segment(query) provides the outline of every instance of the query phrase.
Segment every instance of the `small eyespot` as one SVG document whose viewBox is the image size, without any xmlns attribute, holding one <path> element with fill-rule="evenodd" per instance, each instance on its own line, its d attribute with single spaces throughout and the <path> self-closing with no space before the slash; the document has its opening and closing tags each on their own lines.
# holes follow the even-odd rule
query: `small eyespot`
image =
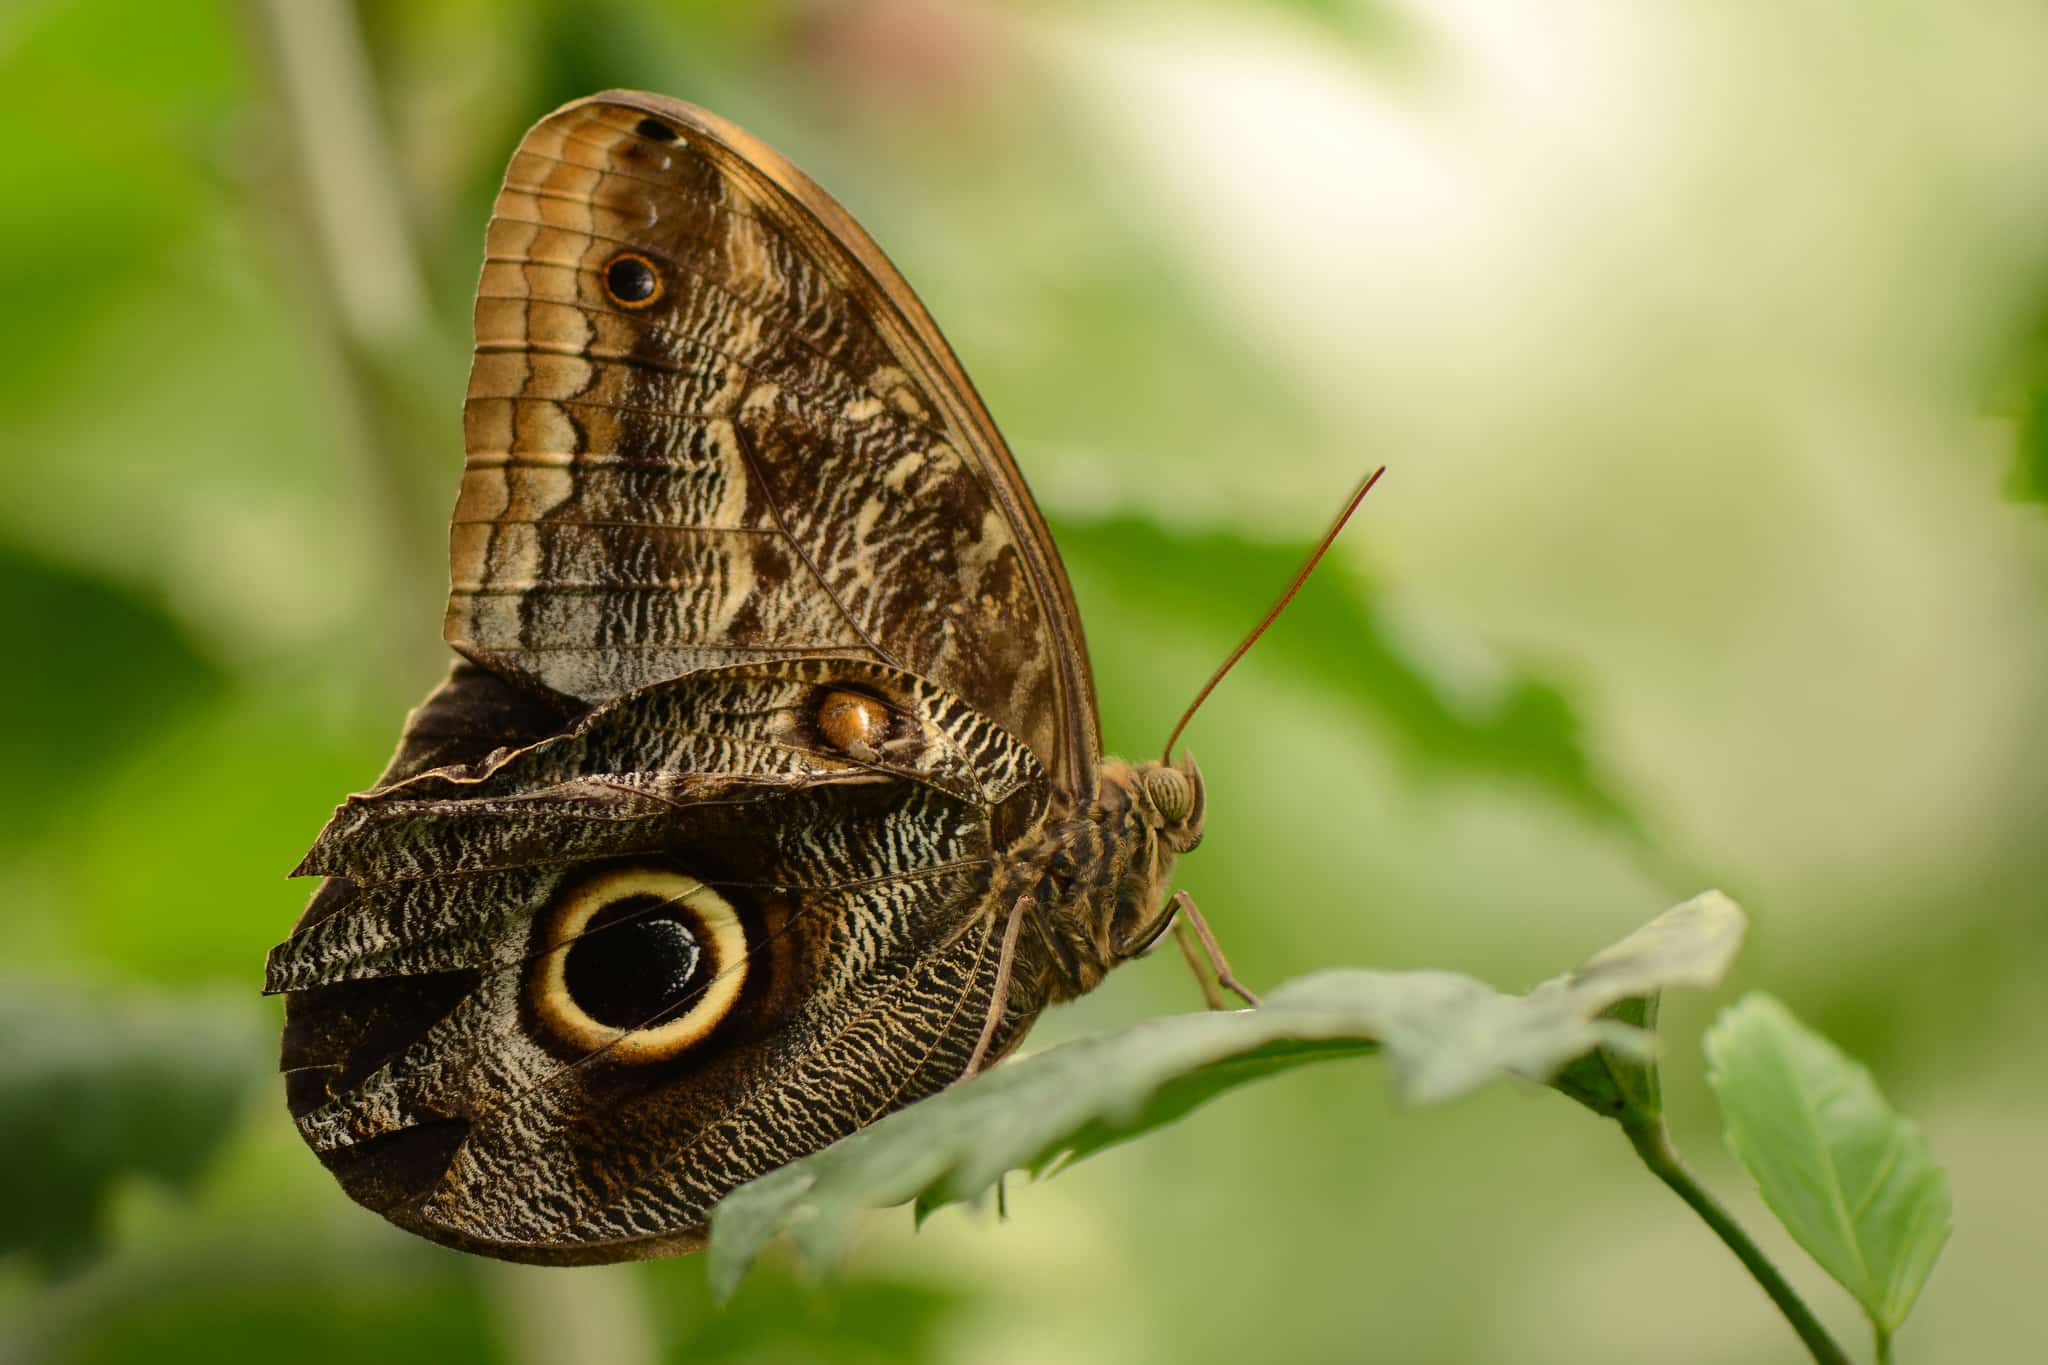
<svg viewBox="0 0 2048 1365">
<path fill-rule="evenodd" d="M 664 291 L 661 275 L 650 260 L 636 253 L 625 253 L 613 258 L 605 270 L 604 279 L 606 289 L 613 302 L 628 309 L 645 308 L 658 301 Z"/>
<path fill-rule="evenodd" d="M 635 131 L 640 137 L 659 142 L 668 143 L 677 141 L 679 137 L 678 132 L 664 123 L 651 117 L 644 117 L 635 126 Z"/>
<path fill-rule="evenodd" d="M 859 693 L 835 690 L 825 694 L 818 707 L 817 722 L 820 734 L 835 749 L 860 759 L 872 759 L 888 734 L 890 724 L 887 710 L 877 699 Z"/>
</svg>

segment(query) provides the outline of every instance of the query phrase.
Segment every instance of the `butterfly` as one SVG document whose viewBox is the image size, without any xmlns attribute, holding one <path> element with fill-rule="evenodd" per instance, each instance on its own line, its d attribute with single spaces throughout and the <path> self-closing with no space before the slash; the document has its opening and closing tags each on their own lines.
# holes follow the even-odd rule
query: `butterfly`
<svg viewBox="0 0 2048 1365">
<path fill-rule="evenodd" d="M 413 1233 L 476 1253 L 536 1263 L 596 1263 L 695 1250 L 722 1195 L 1001 1058 L 1048 1005 L 1086 992 L 1185 914 L 1214 947 L 1185 893 L 1166 899 L 1175 860 L 1202 839 L 1206 795 L 1193 761 L 1104 759 L 1083 630 L 1057 550 L 1009 452 L 941 334 L 902 278 L 847 212 L 786 160 L 734 125 L 672 98 L 617 90 L 570 103 L 535 124 L 515 151 L 488 227 L 464 420 L 467 455 L 450 530 L 449 675 L 407 721 L 377 786 L 342 803 L 296 871 L 323 879 L 291 936 L 270 953 L 265 990 L 285 995 L 282 1067 L 296 1128 L 352 1198 Z"/>
</svg>

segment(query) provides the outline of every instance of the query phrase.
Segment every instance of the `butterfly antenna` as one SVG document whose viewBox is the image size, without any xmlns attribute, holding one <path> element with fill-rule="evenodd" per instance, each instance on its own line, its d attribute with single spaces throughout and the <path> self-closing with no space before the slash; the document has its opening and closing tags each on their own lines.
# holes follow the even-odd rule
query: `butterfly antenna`
<svg viewBox="0 0 2048 1365">
<path fill-rule="evenodd" d="M 1171 763 L 1174 746 L 1190 721 L 1221 680 L 1273 623 L 1292 600 L 1373 486 L 1386 471 L 1382 465 L 1364 479 L 1304 562 L 1289 585 L 1260 620 L 1210 677 L 1180 717 L 1165 746 L 1164 762 Z"/>
</svg>

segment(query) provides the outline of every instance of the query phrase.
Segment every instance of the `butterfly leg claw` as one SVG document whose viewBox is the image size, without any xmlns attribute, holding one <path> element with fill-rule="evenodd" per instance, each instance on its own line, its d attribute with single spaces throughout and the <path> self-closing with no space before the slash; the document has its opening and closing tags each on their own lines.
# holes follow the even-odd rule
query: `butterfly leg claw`
<svg viewBox="0 0 2048 1365">
<path fill-rule="evenodd" d="M 1215 937 L 1190 894 L 1185 890 L 1177 890 L 1172 898 L 1177 918 L 1188 925 L 1199 940 L 1214 972 L 1217 985 L 1234 993 L 1249 1006 L 1256 1007 L 1260 1004 L 1258 996 L 1236 979 Z"/>
</svg>

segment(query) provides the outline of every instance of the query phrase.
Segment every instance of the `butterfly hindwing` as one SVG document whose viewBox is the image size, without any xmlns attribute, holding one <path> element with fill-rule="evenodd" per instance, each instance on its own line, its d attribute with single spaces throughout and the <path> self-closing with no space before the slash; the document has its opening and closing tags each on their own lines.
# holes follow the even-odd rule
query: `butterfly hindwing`
<svg viewBox="0 0 2048 1365">
<path fill-rule="evenodd" d="M 402 780 L 343 805 L 305 865 L 329 878 L 301 930 L 272 954 L 269 988 L 292 993 L 286 1059 L 300 1131 L 360 1199 L 428 1237 L 528 1260 L 612 1259 L 687 1246 L 713 1201 L 734 1186 L 957 1077 L 988 1007 L 996 963 L 985 903 L 997 811 L 1025 823 L 1043 815 L 1047 778 L 1029 751 L 928 680 L 858 661 L 789 660 L 703 671 L 608 702 L 557 736 Z M 834 750 L 817 718 L 849 695 L 873 702 L 891 729 L 866 760 Z M 1005 1037 L 1026 1028 L 1037 1005 L 1028 995 L 1011 999 Z M 339 1020 L 370 1045 L 334 1054 L 327 1041 Z M 681 944 L 678 971 L 661 978 L 662 955 Z"/>
</svg>

